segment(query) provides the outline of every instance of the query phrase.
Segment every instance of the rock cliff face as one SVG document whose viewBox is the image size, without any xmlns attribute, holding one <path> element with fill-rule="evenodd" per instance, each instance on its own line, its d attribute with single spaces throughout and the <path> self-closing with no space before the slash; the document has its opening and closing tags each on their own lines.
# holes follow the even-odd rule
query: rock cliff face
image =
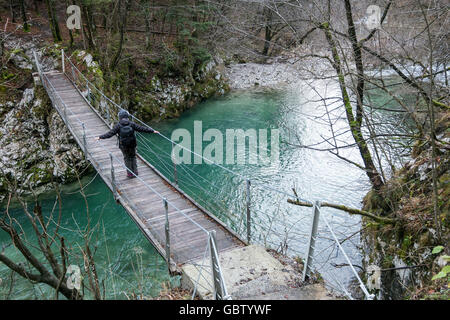
<svg viewBox="0 0 450 320">
<path fill-rule="evenodd" d="M 76 143 L 72 138 L 58 114 L 51 106 L 42 86 L 33 86 L 24 90 L 20 101 L 10 101 L 0 104 L 0 196 L 5 197 L 7 192 L 17 188 L 18 193 L 25 194 L 34 193 L 38 194 L 52 188 L 51 182 L 64 183 L 76 180 L 76 172 L 83 172 L 88 165 Z"/>
<path fill-rule="evenodd" d="M 134 112 L 137 117 L 146 120 L 159 120 L 176 117 L 180 116 L 182 112 L 187 110 L 201 101 L 217 95 L 222 95 L 229 90 L 229 86 L 222 74 L 223 65 L 219 57 L 208 62 L 201 70 L 191 77 L 180 78 L 162 77 L 158 75 L 154 75 L 148 81 L 144 81 L 132 89 L 132 93 L 128 95 L 128 99 L 127 103 L 130 111 Z"/>
<path fill-rule="evenodd" d="M 33 81 L 33 50 L 35 50 L 40 60 L 44 71 L 55 69 L 59 63 L 56 53 L 59 49 L 58 45 L 46 46 L 41 47 L 38 43 L 16 38 L 11 38 L 5 43 L 6 55 L 6 64 L 3 69 L 15 74 L 16 78 L 21 78 L 22 87 L 10 88 L 0 85 L 0 140 L 0 202 L 7 197 L 8 192 L 15 191 L 24 196 L 32 194 L 39 194 L 53 188 L 52 182 L 59 183 L 67 183 L 77 180 L 77 173 L 86 172 L 89 166 L 79 148 L 56 111 L 52 107 L 46 92 L 39 81 Z"/>
<path fill-rule="evenodd" d="M 256 86 L 265 87 L 278 87 L 282 85 L 288 85 L 299 81 L 298 70 L 293 66 L 287 63 L 274 62 L 269 64 L 246 63 L 229 65 L 225 70 L 225 74 L 229 81 L 231 88 L 236 89 L 248 89 Z"/>
</svg>

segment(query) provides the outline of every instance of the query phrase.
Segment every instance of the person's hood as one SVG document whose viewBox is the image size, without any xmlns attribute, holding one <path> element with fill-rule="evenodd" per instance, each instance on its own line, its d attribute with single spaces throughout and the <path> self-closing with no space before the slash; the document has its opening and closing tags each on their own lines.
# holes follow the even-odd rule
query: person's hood
<svg viewBox="0 0 450 320">
<path fill-rule="evenodd" d="M 126 118 L 130 118 L 130 113 L 129 115 L 128 111 L 124 110 L 121 110 L 118 114 L 119 120 Z"/>
</svg>

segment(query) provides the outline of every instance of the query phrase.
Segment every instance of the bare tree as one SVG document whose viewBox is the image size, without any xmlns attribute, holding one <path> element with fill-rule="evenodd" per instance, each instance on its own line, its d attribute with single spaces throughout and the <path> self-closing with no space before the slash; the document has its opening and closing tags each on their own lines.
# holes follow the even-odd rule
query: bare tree
<svg viewBox="0 0 450 320">
<path fill-rule="evenodd" d="M 9 192 L 5 208 L 0 216 L 0 229 L 10 237 L 11 243 L 24 261 L 19 261 L 15 258 L 8 257 L 3 248 L 0 254 L 0 261 L 17 274 L 33 283 L 44 283 L 55 290 L 55 299 L 58 299 L 58 294 L 62 294 L 66 299 L 77 300 L 85 298 L 84 289 L 90 291 L 95 299 L 103 299 L 101 291 L 90 242 L 95 229 L 91 225 L 87 200 L 82 187 L 80 191 L 86 204 L 87 224 L 84 230 L 78 230 L 84 241 L 84 245 L 77 250 L 70 247 L 61 233 L 62 211 L 62 199 L 55 183 L 56 196 L 55 205 L 50 212 L 44 213 L 36 195 L 34 196 L 32 202 L 23 196 L 21 190 L 25 186 L 19 186 L 15 180 L 8 179 L 7 186 Z M 83 261 L 84 271 L 80 280 L 82 290 L 70 285 L 68 281 L 69 276 L 68 269 L 74 259 Z M 12 201 L 19 203 L 28 224 L 29 223 L 34 234 L 32 235 L 23 230 L 27 229 L 24 224 L 20 222 L 16 214 L 11 213 L 10 206 Z M 89 284 L 85 284 L 84 278 L 88 278 Z M 28 190 L 33 193 L 32 189 Z"/>
<path fill-rule="evenodd" d="M 126 27 L 127 21 L 127 17 L 129 13 L 131 7 L 132 1 L 130 0 L 119 0 L 119 12 L 120 20 L 119 31 L 120 37 L 118 47 L 116 53 L 113 58 L 111 63 L 110 66 L 111 71 L 112 71 L 116 68 L 122 53 L 124 42 L 124 38 Z"/>
</svg>

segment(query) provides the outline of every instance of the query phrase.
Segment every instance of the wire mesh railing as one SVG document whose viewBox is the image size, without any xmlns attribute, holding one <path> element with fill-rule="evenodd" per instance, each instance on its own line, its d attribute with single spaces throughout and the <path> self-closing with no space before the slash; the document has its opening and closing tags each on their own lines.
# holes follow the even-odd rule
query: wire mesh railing
<svg viewBox="0 0 450 320">
<path fill-rule="evenodd" d="M 348 269 L 350 274 L 360 283 L 360 287 L 367 299 L 373 298 L 367 291 L 358 274 L 337 237 L 334 231 L 340 226 L 333 221 L 328 221 L 322 213 L 317 221 L 319 225 L 316 235 L 305 230 L 305 225 L 313 226 L 314 218 L 319 206 L 310 201 L 300 198 L 293 192 L 286 192 L 261 181 L 252 180 L 182 145 L 159 133 L 163 140 L 159 139 L 157 143 L 151 137 L 138 133 L 138 153 L 151 163 L 166 179 L 193 199 L 200 206 L 217 218 L 241 239 L 249 243 L 254 242 L 287 254 L 301 256 L 305 259 L 304 274 L 310 273 L 314 270 L 328 273 L 331 287 L 337 291 L 343 293 L 350 298 L 351 295 L 340 280 L 343 268 Z M 82 72 L 63 52 L 63 71 L 92 107 L 111 128 L 122 106 L 108 97 L 90 80 Z M 187 163 L 174 161 L 174 151 L 186 152 L 193 157 L 197 157 L 210 166 L 209 172 L 202 171 L 202 166 L 194 166 Z M 309 204 L 313 209 L 304 208 L 287 204 L 287 199 L 296 199 Z M 345 264 L 334 262 L 335 257 L 331 257 L 336 251 L 346 259 Z M 134 121 L 141 125 L 149 127 L 146 123 L 133 116 Z M 180 234 L 169 234 L 173 237 L 180 237 Z M 162 237 L 162 234 L 155 234 L 154 237 Z M 205 237 L 205 248 L 209 239 Z"/>
</svg>

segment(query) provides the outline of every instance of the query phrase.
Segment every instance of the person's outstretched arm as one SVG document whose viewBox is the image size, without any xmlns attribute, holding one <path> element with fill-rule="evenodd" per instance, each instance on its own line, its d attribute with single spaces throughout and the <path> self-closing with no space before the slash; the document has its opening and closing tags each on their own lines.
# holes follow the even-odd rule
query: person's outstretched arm
<svg viewBox="0 0 450 320">
<path fill-rule="evenodd" d="M 96 138 L 96 140 L 102 139 L 106 139 L 110 138 L 115 135 L 118 134 L 119 130 L 119 124 L 116 124 L 111 130 L 104 134 Z"/>
<path fill-rule="evenodd" d="M 159 133 L 159 131 L 156 131 L 148 127 L 142 126 L 137 124 L 133 122 L 132 121 L 132 126 L 135 131 L 147 133 Z"/>
</svg>

